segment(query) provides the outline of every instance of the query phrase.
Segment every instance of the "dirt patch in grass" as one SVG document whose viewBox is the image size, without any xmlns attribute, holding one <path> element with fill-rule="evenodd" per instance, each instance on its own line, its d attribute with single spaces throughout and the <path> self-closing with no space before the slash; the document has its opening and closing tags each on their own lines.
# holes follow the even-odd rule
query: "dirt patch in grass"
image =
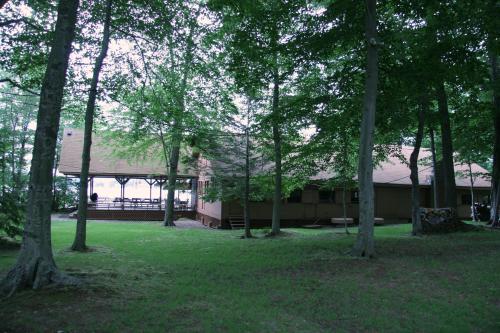
<svg viewBox="0 0 500 333">
<path fill-rule="evenodd" d="M 70 331 L 78 326 L 83 332 L 88 324 L 92 322 L 92 327 L 99 326 L 95 323 L 105 323 L 109 318 L 111 306 L 118 296 L 107 288 L 50 288 L 39 291 L 27 291 L 19 293 L 16 297 L 0 300 L 0 306 L 2 310 L 0 314 L 0 332 L 45 332 Z"/>
</svg>

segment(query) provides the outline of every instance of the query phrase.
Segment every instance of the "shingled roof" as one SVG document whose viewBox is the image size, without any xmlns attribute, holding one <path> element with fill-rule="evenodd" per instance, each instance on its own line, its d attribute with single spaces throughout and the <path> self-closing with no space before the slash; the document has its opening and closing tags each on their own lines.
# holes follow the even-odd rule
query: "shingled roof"
<svg viewBox="0 0 500 333">
<path fill-rule="evenodd" d="M 152 152 L 146 157 L 134 160 L 117 157 L 113 152 L 115 148 L 114 144 L 110 142 L 104 142 L 101 137 L 94 135 L 91 153 L 90 175 L 99 176 L 131 176 L 136 177 L 167 176 L 167 170 L 159 152 Z M 71 175 L 79 175 L 81 166 L 81 156 L 83 144 L 83 131 L 75 129 L 65 129 L 63 136 L 61 155 L 59 166 L 59 171 L 64 174 Z M 398 156 L 390 156 L 387 160 L 381 163 L 374 169 L 373 178 L 375 184 L 383 185 L 410 186 L 411 184 L 409 167 Z M 421 185 L 429 185 L 433 170 L 431 164 L 430 150 L 422 149 L 419 156 L 419 181 Z M 474 162 L 471 166 L 475 179 L 474 187 L 487 189 L 491 186 L 490 181 L 486 175 L 488 171 Z M 456 186 L 465 188 L 470 186 L 470 180 L 468 176 L 468 166 L 464 164 L 455 164 Z M 197 170 L 181 164 L 179 168 L 179 177 L 197 177 Z M 328 179 L 334 176 L 334 172 L 321 171 L 311 179 L 318 180 Z M 404 145 L 401 149 L 401 155 L 408 161 L 413 148 Z"/>
<path fill-rule="evenodd" d="M 111 177 L 115 176 L 136 177 L 154 177 L 167 176 L 167 169 L 164 161 L 162 160 L 160 151 L 152 151 L 142 158 L 126 158 L 118 157 L 115 152 L 116 146 L 113 142 L 107 142 L 101 137 L 97 135 L 93 135 L 92 142 L 89 175 L 94 176 Z M 78 129 L 64 129 L 60 159 L 58 168 L 60 172 L 66 175 L 79 175 L 81 168 L 81 158 L 83 146 L 83 131 Z M 180 164 L 178 172 L 180 177 L 188 178 L 197 176 L 195 170 L 184 165 Z"/>
<path fill-rule="evenodd" d="M 392 155 L 385 161 L 380 163 L 373 171 L 373 180 L 375 184 L 384 185 L 404 185 L 411 186 L 410 171 L 408 165 L 404 163 L 400 157 Z M 430 185 L 430 181 L 433 171 L 431 161 L 431 152 L 427 149 L 421 149 L 419 156 L 419 181 L 420 185 Z M 486 175 L 488 171 L 476 163 L 472 163 L 471 166 L 475 180 L 474 187 L 481 188 L 489 188 L 491 185 L 490 181 Z M 468 165 L 464 164 L 455 164 L 455 171 L 456 175 L 455 179 L 457 187 L 470 187 L 470 182 Z M 400 148 L 402 157 L 408 162 L 414 147 L 404 146 Z M 313 178 L 318 180 L 331 178 L 334 173 L 322 171 Z"/>
</svg>

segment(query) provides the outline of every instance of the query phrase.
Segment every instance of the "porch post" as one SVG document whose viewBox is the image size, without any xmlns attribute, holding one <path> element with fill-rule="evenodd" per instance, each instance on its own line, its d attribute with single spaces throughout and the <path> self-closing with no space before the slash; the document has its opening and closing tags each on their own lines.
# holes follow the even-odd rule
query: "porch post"
<svg viewBox="0 0 500 333">
<path fill-rule="evenodd" d="M 149 197 L 150 203 L 152 200 L 152 187 L 157 181 L 156 179 L 152 178 L 144 178 L 144 180 L 149 186 Z"/>
<path fill-rule="evenodd" d="M 153 183 L 149 183 L 149 199 L 151 203 L 152 197 L 152 187 Z"/>
<path fill-rule="evenodd" d="M 130 178 L 115 176 L 115 178 L 119 183 L 121 187 L 121 206 L 122 210 L 124 209 L 124 205 L 125 187 L 126 183 L 130 180 Z"/>
<path fill-rule="evenodd" d="M 89 198 L 94 192 L 94 176 L 90 176 L 89 178 L 89 182 L 90 184 L 89 189 L 90 193 L 89 194 Z"/>
<path fill-rule="evenodd" d="M 161 211 L 162 203 L 162 190 L 163 186 L 166 181 L 164 178 L 160 177 L 157 181 L 159 185 L 160 189 L 159 204 L 160 202 L 159 208 Z"/>
</svg>

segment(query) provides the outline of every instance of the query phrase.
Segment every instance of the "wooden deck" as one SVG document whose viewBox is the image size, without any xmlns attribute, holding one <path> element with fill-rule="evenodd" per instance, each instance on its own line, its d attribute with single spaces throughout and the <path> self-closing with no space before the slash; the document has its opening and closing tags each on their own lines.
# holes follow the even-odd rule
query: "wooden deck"
<svg viewBox="0 0 500 333">
<path fill-rule="evenodd" d="M 142 210 L 138 209 L 134 210 L 117 210 L 89 209 L 87 213 L 87 218 L 90 220 L 112 220 L 151 221 L 159 221 L 163 220 L 165 212 L 164 210 Z M 175 210 L 175 217 L 178 218 L 184 217 L 192 219 L 196 219 L 196 211 L 192 210 Z"/>
</svg>

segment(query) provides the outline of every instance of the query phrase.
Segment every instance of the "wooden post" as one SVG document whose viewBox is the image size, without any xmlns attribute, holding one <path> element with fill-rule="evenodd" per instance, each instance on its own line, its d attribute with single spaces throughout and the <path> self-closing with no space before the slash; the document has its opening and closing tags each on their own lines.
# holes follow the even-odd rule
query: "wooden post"
<svg viewBox="0 0 500 333">
<path fill-rule="evenodd" d="M 150 203 L 152 200 L 152 187 L 157 181 L 156 179 L 152 178 L 144 178 L 144 180 L 149 186 L 149 195 Z"/>
<path fill-rule="evenodd" d="M 94 191 L 94 176 L 90 176 L 89 179 L 90 185 L 89 189 L 90 187 L 90 191 L 89 195 L 92 195 Z"/>
<path fill-rule="evenodd" d="M 125 187 L 126 183 L 131 179 L 129 178 L 116 176 L 115 178 L 119 183 L 121 186 L 121 205 L 122 211 L 124 208 L 124 203 L 125 191 Z"/>
<path fill-rule="evenodd" d="M 165 179 L 160 177 L 157 181 L 158 185 L 159 183 L 160 188 L 159 203 L 160 203 L 159 208 L 159 210 L 161 210 L 162 200 L 162 191 L 163 185 L 164 185 L 166 181 Z"/>
</svg>

